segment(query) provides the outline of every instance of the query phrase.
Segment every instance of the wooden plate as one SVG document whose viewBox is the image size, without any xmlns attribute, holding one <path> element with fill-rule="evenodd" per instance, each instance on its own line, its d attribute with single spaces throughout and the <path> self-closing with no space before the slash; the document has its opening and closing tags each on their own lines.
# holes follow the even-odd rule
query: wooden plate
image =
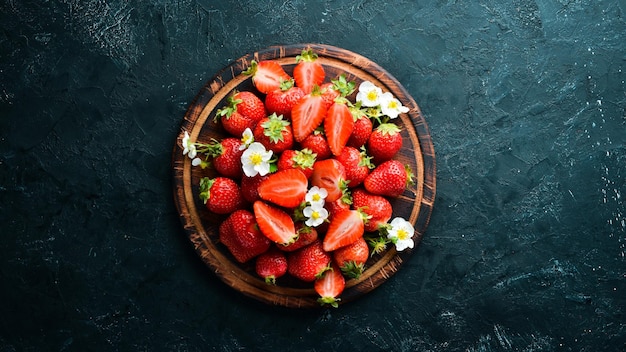
<svg viewBox="0 0 626 352">
<path fill-rule="evenodd" d="M 254 90 L 251 79 L 241 72 L 249 67 L 251 60 L 274 59 L 281 63 L 288 73 L 292 73 L 296 58 L 305 48 L 310 48 L 319 55 L 318 61 L 324 66 L 328 78 L 335 78 L 345 72 L 348 81 L 355 81 L 357 86 L 366 79 L 395 95 L 410 110 L 394 121 L 402 128 L 403 147 L 396 158 L 411 167 L 415 175 L 416 184 L 393 202 L 394 216 L 400 216 L 410 221 L 415 227 L 414 241 L 417 246 L 427 227 L 435 198 L 435 154 L 427 125 L 417 104 L 397 80 L 377 64 L 362 56 L 340 48 L 318 44 L 300 44 L 271 47 L 239 58 L 220 72 L 203 87 L 189 107 L 174 145 L 173 156 L 173 178 L 174 198 L 184 229 L 200 257 L 223 282 L 245 295 L 270 304 L 294 308 L 319 307 L 317 295 L 310 284 L 303 285 L 295 280 L 278 280 L 276 286 L 269 286 L 254 273 L 253 261 L 244 265 L 237 263 L 218 239 L 218 225 L 225 217 L 210 213 L 199 198 L 199 180 L 206 175 L 212 177 L 211 171 L 192 166 L 189 158 L 182 154 L 181 138 L 186 130 L 194 141 L 208 142 L 213 138 L 220 139 L 226 135 L 219 123 L 212 122 L 216 111 L 226 105 L 225 100 L 233 90 Z M 391 244 L 387 251 L 370 259 L 366 270 L 360 278 L 347 281 L 346 288 L 341 297 L 341 304 L 351 301 L 376 288 L 395 274 L 411 254 L 411 250 L 397 252 Z"/>
</svg>

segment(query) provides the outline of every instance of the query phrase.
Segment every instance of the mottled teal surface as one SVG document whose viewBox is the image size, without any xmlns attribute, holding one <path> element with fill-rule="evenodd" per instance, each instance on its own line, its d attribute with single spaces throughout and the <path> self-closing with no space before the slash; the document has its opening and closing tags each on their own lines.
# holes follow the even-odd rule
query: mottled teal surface
<svg viewBox="0 0 626 352">
<path fill-rule="evenodd" d="M 88 0 L 34 1 L 0 0 L 0 351 L 580 351 L 621 351 L 626 343 L 626 3 L 608 0 L 466 1 L 156 1 Z M 217 71 L 243 55 L 273 45 L 310 42 L 339 46 L 372 59 L 396 77 L 417 101 L 430 128 L 437 155 L 437 197 L 431 221 L 422 243 L 396 275 L 367 296 L 337 309 L 303 312 L 271 307 L 242 296 L 215 277 L 199 258 L 184 235 L 172 198 L 170 163 L 172 149 L 185 111 L 198 91 Z"/>
</svg>

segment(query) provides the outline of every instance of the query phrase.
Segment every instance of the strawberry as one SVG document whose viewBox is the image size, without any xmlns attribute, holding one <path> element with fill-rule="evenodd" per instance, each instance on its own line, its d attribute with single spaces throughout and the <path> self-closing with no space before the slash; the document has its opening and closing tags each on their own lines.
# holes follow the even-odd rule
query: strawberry
<svg viewBox="0 0 626 352">
<path fill-rule="evenodd" d="M 356 87 L 356 83 L 353 81 L 348 82 L 346 78 L 345 74 L 341 74 L 337 79 L 331 81 L 331 82 L 324 83 L 319 87 L 321 88 L 323 97 L 327 107 L 333 104 L 336 98 L 341 97 L 347 97 L 353 93 Z"/>
<path fill-rule="evenodd" d="M 317 186 L 325 189 L 328 193 L 325 202 L 332 202 L 342 197 L 346 188 L 345 169 L 341 163 L 335 159 L 324 159 L 326 160 L 316 161 L 313 166 L 313 173 L 310 178 L 310 186 Z"/>
<path fill-rule="evenodd" d="M 305 94 L 303 90 L 299 87 L 294 86 L 294 81 L 291 79 L 282 82 L 280 88 L 269 92 L 265 98 L 265 107 L 268 113 L 270 114 L 274 113 L 278 115 L 283 115 L 284 118 L 289 119 L 291 118 L 291 112 L 293 108 Z"/>
<path fill-rule="evenodd" d="M 267 115 L 265 106 L 263 101 L 255 94 L 249 91 L 236 91 L 233 95 L 233 100 L 235 104 L 237 111 L 243 115 L 248 117 L 253 120 L 257 122 L 263 118 Z"/>
<path fill-rule="evenodd" d="M 260 183 L 258 191 L 259 197 L 264 200 L 279 206 L 289 208 L 295 208 L 303 202 L 308 189 L 308 181 L 306 175 L 301 171 L 297 169 L 286 169 L 270 174 L 265 180 Z"/>
<path fill-rule="evenodd" d="M 312 92 L 302 97 L 292 109 L 291 115 L 294 137 L 296 141 L 300 142 L 314 131 L 319 126 L 323 123 L 328 110 L 324 104 L 322 96 L 318 88 L 315 88 Z"/>
<path fill-rule="evenodd" d="M 373 194 L 392 197 L 397 197 L 402 194 L 408 185 L 412 184 L 412 173 L 408 166 L 404 166 L 400 161 L 393 159 L 381 164 L 371 171 L 364 181 L 363 184 L 366 190 Z"/>
<path fill-rule="evenodd" d="M 254 216 L 249 210 L 237 210 L 230 215 L 219 227 L 219 238 L 221 243 L 225 245 L 238 262 L 244 263 L 257 256 L 265 252 L 270 248 L 271 242 L 261 233 L 256 225 Z"/>
<path fill-rule="evenodd" d="M 243 175 L 241 179 L 241 191 L 244 199 L 250 203 L 254 203 L 255 201 L 260 199 L 258 192 L 258 188 L 261 182 L 266 179 L 270 175 L 264 175 L 262 176 L 258 174 L 256 176 L 250 177 Z"/>
<path fill-rule="evenodd" d="M 395 123 L 382 123 L 372 132 L 367 142 L 367 147 L 369 155 L 371 156 L 376 164 L 392 159 L 402 147 L 402 138 L 400 134 L 400 129 Z"/>
<path fill-rule="evenodd" d="M 312 134 L 308 135 L 305 139 L 300 142 L 301 147 L 311 150 L 316 156 L 316 160 L 321 160 L 326 159 L 332 156 L 332 152 L 331 152 L 327 142 L 326 138 L 323 133 L 322 129 L 316 129 Z"/>
<path fill-rule="evenodd" d="M 256 89 L 263 94 L 267 94 L 273 90 L 280 89 L 280 84 L 284 81 L 292 78 L 286 73 L 281 65 L 277 61 L 271 60 L 263 60 L 258 62 L 254 60 L 252 60 L 248 69 L 243 72 L 243 74 L 248 75 L 252 77 L 252 81 Z"/>
<path fill-rule="evenodd" d="M 310 49 L 308 50 L 304 49 L 300 55 L 296 56 L 296 65 L 293 71 L 293 75 L 297 86 L 302 88 L 306 95 L 313 90 L 314 86 L 320 86 L 323 82 L 325 78 L 325 71 L 322 65 L 316 61 L 319 56 Z"/>
<path fill-rule="evenodd" d="M 271 150 L 275 153 L 280 153 L 285 150 L 292 148 L 293 144 L 293 133 L 289 121 L 285 120 L 280 116 L 273 114 L 259 121 L 253 131 L 254 140 L 264 145 L 266 149 Z"/>
<path fill-rule="evenodd" d="M 235 179 L 241 179 L 243 172 L 241 158 L 243 152 L 240 148 L 241 144 L 242 144 L 240 139 L 232 137 L 228 137 L 223 139 L 219 142 L 215 140 L 208 144 L 207 152 L 213 159 L 212 165 L 219 174 L 223 176 Z"/>
<path fill-rule="evenodd" d="M 266 284 L 275 285 L 276 279 L 282 277 L 287 271 L 287 261 L 285 253 L 279 250 L 275 247 L 271 247 L 269 250 L 259 255 L 256 260 L 255 266 L 255 270 L 258 275 L 265 280 Z"/>
<path fill-rule="evenodd" d="M 316 229 L 305 225 L 299 222 L 295 224 L 298 235 L 297 239 L 292 243 L 278 247 L 281 250 L 288 252 L 292 252 L 296 250 L 306 246 L 318 239 L 318 233 Z"/>
<path fill-rule="evenodd" d="M 370 232 L 377 231 L 381 226 L 385 226 L 392 216 L 392 206 L 388 199 L 382 196 L 372 194 L 366 190 L 361 188 L 359 188 L 352 191 L 353 207 L 355 209 L 360 209 L 367 215 L 368 219 L 365 225 L 365 231 Z"/>
<path fill-rule="evenodd" d="M 354 127 L 354 120 L 349 108 L 345 103 L 336 102 L 331 105 L 326 114 L 324 121 L 324 128 L 331 153 L 336 156 L 340 154 L 351 135 Z"/>
<path fill-rule="evenodd" d="M 369 247 L 365 238 L 361 237 L 353 243 L 344 247 L 338 249 L 332 252 L 333 260 L 335 264 L 339 267 L 341 271 L 346 277 L 351 278 L 358 279 L 365 269 L 365 264 L 369 257 Z"/>
<path fill-rule="evenodd" d="M 248 128 L 253 129 L 257 123 L 253 120 L 243 115 L 236 111 L 230 111 L 223 109 L 217 111 L 215 121 L 218 117 L 224 129 L 232 136 L 240 138 L 247 127 Z"/>
<path fill-rule="evenodd" d="M 354 128 L 350 137 L 347 143 L 347 145 L 358 148 L 366 144 L 373 130 L 373 123 L 371 119 L 360 109 L 351 108 L 352 115 L 355 121 Z"/>
<path fill-rule="evenodd" d="M 290 216 L 280 209 L 272 206 L 260 200 L 254 202 L 253 207 L 255 218 L 262 233 L 272 241 L 278 244 L 285 245 L 294 242 L 297 237 L 294 223 Z"/>
<path fill-rule="evenodd" d="M 335 308 L 338 308 L 339 297 L 345 288 L 345 279 L 340 270 L 335 264 L 331 265 L 331 269 L 326 271 L 321 278 L 316 279 L 314 285 L 314 289 L 319 296 L 318 301 L 321 305 L 329 305 Z"/>
<path fill-rule="evenodd" d="M 341 96 L 341 93 L 335 89 L 333 83 L 331 82 L 326 82 L 328 83 L 324 83 L 320 86 L 321 96 L 322 94 L 322 99 L 327 110 L 333 103 L 334 103 L 337 98 Z"/>
<path fill-rule="evenodd" d="M 288 265 L 288 273 L 294 277 L 305 282 L 312 282 L 322 275 L 325 271 L 329 270 L 332 259 L 331 255 L 327 252 L 323 250 L 321 240 L 317 240 L 312 243 L 293 252 L 288 253 L 287 257 Z"/>
<path fill-rule="evenodd" d="M 328 229 L 323 241 L 323 249 L 328 252 L 330 252 L 342 247 L 346 246 L 354 242 L 363 236 L 364 232 L 364 220 L 366 220 L 366 216 L 358 210 L 348 210 L 336 214 L 330 222 Z"/>
<path fill-rule="evenodd" d="M 346 179 L 349 180 L 348 187 L 352 188 L 361 184 L 374 166 L 370 161 L 371 158 L 365 153 L 365 150 L 360 151 L 354 147 L 346 146 L 341 153 L 335 158 L 345 167 Z"/>
<path fill-rule="evenodd" d="M 295 150 L 291 149 L 283 151 L 279 158 L 277 162 L 277 166 L 278 170 L 293 169 L 297 169 L 301 171 L 309 178 L 313 172 L 313 165 L 316 160 L 316 155 L 309 149 L 305 148 L 301 150 Z"/>
<path fill-rule="evenodd" d="M 219 214 L 228 214 L 242 208 L 245 203 L 239 186 L 235 181 L 229 178 L 219 176 L 212 179 L 205 177 L 200 180 L 200 198 L 211 212 Z"/>
</svg>

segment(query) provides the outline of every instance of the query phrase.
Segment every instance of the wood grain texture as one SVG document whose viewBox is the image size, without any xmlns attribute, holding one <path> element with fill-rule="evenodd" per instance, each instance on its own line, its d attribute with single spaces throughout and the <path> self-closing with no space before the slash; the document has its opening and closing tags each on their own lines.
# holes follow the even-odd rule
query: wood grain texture
<svg viewBox="0 0 626 352">
<path fill-rule="evenodd" d="M 186 130 L 190 134 L 191 140 L 207 142 L 212 138 L 220 139 L 226 135 L 220 124 L 213 121 L 217 109 L 226 105 L 225 100 L 233 90 L 254 90 L 251 79 L 241 73 L 249 67 L 251 60 L 278 60 L 288 73 L 292 73 L 296 58 L 305 48 L 312 48 L 319 56 L 318 60 L 324 67 L 328 78 L 335 78 L 344 73 L 349 81 L 355 81 L 357 85 L 367 80 L 390 92 L 411 110 L 401 115 L 396 123 L 402 128 L 403 146 L 396 158 L 411 167 L 415 175 L 415 185 L 405 191 L 399 198 L 392 200 L 394 214 L 409 220 L 415 227 L 414 241 L 417 246 L 425 232 L 433 209 L 436 187 L 435 153 L 427 125 L 416 102 L 395 78 L 377 64 L 362 56 L 340 48 L 318 44 L 298 44 L 272 47 L 241 57 L 222 70 L 202 88 L 189 107 L 174 145 L 172 164 L 174 200 L 184 229 L 199 256 L 223 282 L 245 295 L 269 304 L 295 308 L 308 308 L 319 307 L 316 294 L 310 284 L 303 284 L 292 280 L 278 281 L 276 286 L 270 286 L 255 275 L 252 262 L 242 265 L 233 260 L 229 252 L 218 240 L 218 225 L 225 218 L 209 212 L 198 197 L 199 180 L 205 176 L 214 177 L 213 171 L 191 166 L 191 160 L 182 154 L 181 140 Z M 395 274 L 412 253 L 409 249 L 398 254 L 391 245 L 389 250 L 370 259 L 366 270 L 358 280 L 349 280 L 341 297 L 341 304 L 345 304 L 373 290 Z M 348 98 L 354 102 L 355 94 Z"/>
</svg>

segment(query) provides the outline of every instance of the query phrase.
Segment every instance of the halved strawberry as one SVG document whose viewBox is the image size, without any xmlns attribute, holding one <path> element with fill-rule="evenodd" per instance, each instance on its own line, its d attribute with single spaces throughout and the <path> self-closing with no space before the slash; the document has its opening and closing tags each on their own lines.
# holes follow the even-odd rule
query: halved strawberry
<svg viewBox="0 0 626 352">
<path fill-rule="evenodd" d="M 286 245 L 293 242 L 297 238 L 297 234 L 295 230 L 295 226 L 293 221 L 289 215 L 280 209 L 272 206 L 262 201 L 256 201 L 253 205 L 254 215 L 260 230 L 269 239 L 277 244 Z"/>
<path fill-rule="evenodd" d="M 340 154 L 347 143 L 354 128 L 354 120 L 349 108 L 345 103 L 339 102 L 335 102 L 327 111 L 324 121 L 324 129 L 331 152 L 336 156 Z"/>
<path fill-rule="evenodd" d="M 324 250 L 330 252 L 353 243 L 364 235 L 364 221 L 366 220 L 366 216 L 358 210 L 349 210 L 336 214 L 333 218 L 330 223 L 325 237 L 323 241 L 323 246 Z"/>
<path fill-rule="evenodd" d="M 301 171 L 297 169 L 285 169 L 269 175 L 265 180 L 261 182 L 258 189 L 258 193 L 261 199 L 265 200 L 277 205 L 288 208 L 293 208 L 298 206 L 304 201 L 308 186 L 308 180 L 305 174 Z"/>
<path fill-rule="evenodd" d="M 314 86 L 320 86 L 323 82 L 325 78 L 325 71 L 322 65 L 316 61 L 319 56 L 310 49 L 308 50 L 304 49 L 300 55 L 296 56 L 296 65 L 293 72 L 294 78 L 297 86 L 303 89 L 304 92 L 308 94 L 312 91 Z"/>
<path fill-rule="evenodd" d="M 346 188 L 345 169 L 341 163 L 335 159 L 326 159 L 324 160 L 316 161 L 313 166 L 313 172 L 310 178 L 310 182 L 311 186 L 317 186 L 326 189 L 327 193 L 326 202 L 332 202 L 342 197 Z"/>
<path fill-rule="evenodd" d="M 317 279 L 314 284 L 314 288 L 320 297 L 318 298 L 318 302 L 322 305 L 329 305 L 337 309 L 338 305 L 339 297 L 345 288 L 345 279 L 340 270 L 336 265 L 332 264 L 331 269 L 324 272 L 322 277 Z"/>
<path fill-rule="evenodd" d="M 244 74 L 252 76 L 252 82 L 259 92 L 266 94 L 274 90 L 279 89 L 282 81 L 288 80 L 291 78 L 277 61 L 271 60 L 263 60 L 258 62 L 254 60 L 252 60 L 249 68 L 242 73 Z"/>
<path fill-rule="evenodd" d="M 294 139 L 299 142 L 303 141 L 306 137 L 312 133 L 317 127 L 321 125 L 325 118 L 327 110 L 319 90 L 316 88 L 310 93 L 302 97 L 294 107 L 291 112 L 291 116 L 293 128 Z"/>
</svg>

